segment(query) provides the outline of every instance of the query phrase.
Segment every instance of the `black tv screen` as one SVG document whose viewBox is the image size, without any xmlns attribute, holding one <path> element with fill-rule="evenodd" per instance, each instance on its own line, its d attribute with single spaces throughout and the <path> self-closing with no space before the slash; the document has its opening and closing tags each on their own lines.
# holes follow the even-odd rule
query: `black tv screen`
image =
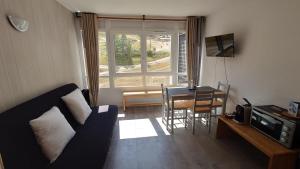
<svg viewBox="0 0 300 169">
<path fill-rule="evenodd" d="M 233 57 L 234 55 L 234 34 L 232 33 L 233 34 L 218 35 L 220 36 L 207 37 L 205 38 L 206 48 L 206 52 L 207 56 L 218 57 Z"/>
</svg>

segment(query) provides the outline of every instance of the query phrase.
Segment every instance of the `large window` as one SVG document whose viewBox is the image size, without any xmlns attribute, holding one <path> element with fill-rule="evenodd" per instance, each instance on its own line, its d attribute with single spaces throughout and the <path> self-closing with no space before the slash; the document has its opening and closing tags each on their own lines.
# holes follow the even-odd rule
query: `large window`
<svg viewBox="0 0 300 169">
<path fill-rule="evenodd" d="M 151 22 L 147 23 L 143 22 L 132 22 L 110 21 L 110 23 L 106 22 L 100 23 L 99 33 L 99 53 L 99 84 L 100 88 L 138 88 L 142 89 L 149 88 L 158 88 L 162 82 L 164 85 L 183 84 L 187 81 L 186 76 L 186 53 L 185 48 L 186 42 L 184 33 L 182 33 L 183 27 L 170 25 L 159 23 L 160 28 L 158 29 L 156 25 Z M 180 23 L 181 26 L 185 24 Z"/>
</svg>

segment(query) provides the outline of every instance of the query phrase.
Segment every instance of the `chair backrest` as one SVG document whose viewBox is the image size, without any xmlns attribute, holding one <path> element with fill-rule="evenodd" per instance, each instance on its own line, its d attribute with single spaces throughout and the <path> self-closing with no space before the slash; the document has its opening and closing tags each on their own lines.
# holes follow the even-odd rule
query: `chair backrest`
<svg viewBox="0 0 300 169">
<path fill-rule="evenodd" d="M 216 92 L 212 89 L 210 90 L 204 89 L 200 87 L 195 90 L 194 99 L 194 110 L 196 110 L 198 108 L 208 108 L 210 111 L 212 108 L 212 107 L 214 96 L 214 92 Z"/>
<path fill-rule="evenodd" d="M 223 91 L 225 93 L 224 102 L 226 103 L 228 98 L 230 89 L 230 85 L 229 84 L 225 84 L 219 81 L 218 84 L 218 88 L 216 89 Z"/>
</svg>

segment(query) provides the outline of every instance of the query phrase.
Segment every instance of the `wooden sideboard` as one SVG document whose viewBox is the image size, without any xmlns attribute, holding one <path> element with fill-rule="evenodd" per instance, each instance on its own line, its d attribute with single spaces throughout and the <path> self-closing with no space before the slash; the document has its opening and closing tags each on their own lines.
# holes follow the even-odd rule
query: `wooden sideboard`
<svg viewBox="0 0 300 169">
<path fill-rule="evenodd" d="M 230 119 L 228 119 L 222 116 L 223 117 L 219 117 L 216 136 L 218 139 L 223 137 L 227 137 L 231 135 L 233 131 L 239 135 L 247 141 L 253 145 L 269 157 L 268 168 L 269 169 L 295 169 L 299 150 L 289 149 L 288 149 L 276 142 L 267 137 L 248 125 L 237 124 L 237 123 Z"/>
</svg>

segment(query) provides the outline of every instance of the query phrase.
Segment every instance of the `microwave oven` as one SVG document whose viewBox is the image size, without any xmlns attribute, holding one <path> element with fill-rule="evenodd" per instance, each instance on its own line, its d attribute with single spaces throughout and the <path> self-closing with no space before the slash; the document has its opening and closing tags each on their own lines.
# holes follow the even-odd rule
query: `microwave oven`
<svg viewBox="0 0 300 169">
<path fill-rule="evenodd" d="M 290 119 L 280 114 L 283 112 L 287 110 L 277 106 L 273 105 L 267 105 L 265 106 L 254 106 L 252 109 L 250 121 L 250 125 L 265 135 L 276 141 L 286 147 L 289 148 L 299 147 L 300 143 L 300 124 L 298 120 L 296 120 Z"/>
</svg>

